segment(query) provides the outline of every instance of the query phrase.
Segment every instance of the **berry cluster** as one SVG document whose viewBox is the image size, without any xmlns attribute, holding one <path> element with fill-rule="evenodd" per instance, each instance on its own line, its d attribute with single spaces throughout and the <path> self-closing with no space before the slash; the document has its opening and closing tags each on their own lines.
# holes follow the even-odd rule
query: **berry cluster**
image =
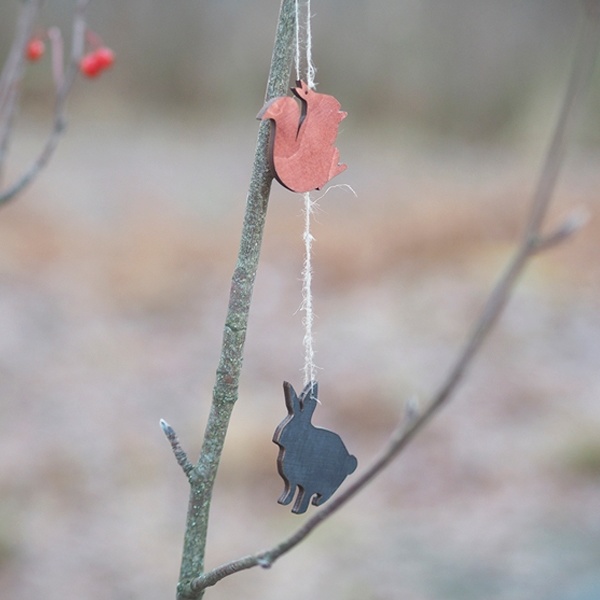
<svg viewBox="0 0 600 600">
<path fill-rule="evenodd" d="M 103 71 L 109 68 L 114 64 L 115 56 L 114 52 L 109 48 L 105 46 L 100 46 L 82 57 L 80 61 L 79 66 L 81 73 L 87 77 L 91 78 L 95 78 Z"/>
<path fill-rule="evenodd" d="M 79 60 L 79 69 L 82 74 L 89 78 L 94 78 L 113 65 L 115 61 L 115 54 L 110 48 L 104 45 L 98 35 L 89 30 L 86 33 L 87 46 L 92 48 Z M 44 38 L 47 34 L 42 35 L 37 34 L 28 41 L 25 50 L 25 58 L 31 62 L 36 62 L 42 58 L 46 49 Z M 59 40 L 60 46 L 57 54 L 62 58 L 62 41 Z M 56 50 L 56 43 L 52 43 L 53 54 Z M 50 42 L 56 42 L 53 38 Z"/>
</svg>

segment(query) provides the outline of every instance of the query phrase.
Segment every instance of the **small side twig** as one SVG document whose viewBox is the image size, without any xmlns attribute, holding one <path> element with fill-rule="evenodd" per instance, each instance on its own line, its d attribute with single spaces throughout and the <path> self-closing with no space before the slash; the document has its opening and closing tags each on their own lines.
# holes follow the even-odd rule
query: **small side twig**
<svg viewBox="0 0 600 600">
<path fill-rule="evenodd" d="M 538 238 L 535 248 L 535 252 L 541 252 L 560 244 L 583 228 L 588 222 L 590 218 L 589 212 L 585 210 L 581 209 L 574 211 L 557 227 L 552 231 Z"/>
<path fill-rule="evenodd" d="M 590 80 L 598 46 L 600 30 L 600 0 L 586 0 L 587 17 L 575 57 L 566 93 L 535 191 L 527 223 L 515 253 L 491 292 L 483 309 L 455 362 L 440 387 L 423 410 L 407 408 L 404 420 L 393 433 L 377 458 L 353 482 L 310 518 L 289 537 L 270 549 L 229 562 L 203 574 L 190 582 L 189 587 L 196 595 L 230 575 L 257 566 L 268 568 L 281 556 L 302 542 L 310 533 L 338 510 L 360 491 L 390 463 L 448 400 L 500 315 L 508 300 L 517 280 L 532 257 L 541 251 L 565 240 L 579 228 L 573 223 L 564 225 L 547 236 L 542 235 L 541 230 L 556 184 L 565 149 L 568 126 L 576 111 L 582 94 Z"/>
<path fill-rule="evenodd" d="M 38 155 L 31 164 L 17 180 L 0 194 L 0 206 L 4 205 L 21 193 L 39 174 L 47 164 L 54 152 L 62 135 L 66 128 L 66 107 L 67 99 L 77 75 L 79 61 L 83 53 L 84 48 L 86 27 L 85 12 L 91 0 L 77 0 L 73 19 L 71 53 L 70 61 L 65 74 L 55 81 L 56 89 L 56 94 L 53 123 L 49 134 Z M 9 129 L 4 131 L 5 146 L 8 142 Z M 58 71 L 55 58 L 53 69 L 56 78 Z M 19 87 L 16 82 L 12 82 L 13 87 Z M 52 45 L 56 48 L 56 43 Z"/>
<path fill-rule="evenodd" d="M 177 462 L 180 466 L 188 478 L 189 480 L 193 475 L 194 469 L 194 465 L 190 462 L 186 453 L 181 446 L 180 442 L 176 433 L 174 430 L 165 420 L 161 419 L 160 422 L 161 429 L 167 438 L 171 446 L 172 450 Z"/>
</svg>

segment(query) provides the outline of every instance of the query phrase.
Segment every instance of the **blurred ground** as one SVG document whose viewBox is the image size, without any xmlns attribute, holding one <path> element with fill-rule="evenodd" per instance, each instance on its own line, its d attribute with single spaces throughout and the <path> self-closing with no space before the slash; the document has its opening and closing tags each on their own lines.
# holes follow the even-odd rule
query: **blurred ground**
<svg viewBox="0 0 600 600">
<path fill-rule="evenodd" d="M 0 220 L 0 355 L 2 406 L 0 532 L 2 589 L 8 598 L 170 598 L 177 574 L 187 490 L 158 426 L 159 417 L 172 423 L 192 456 L 197 453 L 210 396 L 256 129 L 249 110 L 247 122 L 232 126 L 131 120 L 83 126 L 76 116 L 52 166 L 25 197 L 3 211 Z M 585 155 L 568 160 L 552 223 L 574 207 L 585 207 L 593 214 L 589 227 L 567 244 L 535 260 L 499 326 L 453 402 L 382 477 L 299 549 L 269 571 L 240 574 L 210 592 L 212 597 L 276 598 L 284 588 L 289 598 L 596 598 L 600 596 L 600 378 L 600 289 L 597 156 Z M 444 376 L 490 286 L 510 252 L 533 185 L 536 158 L 439 145 L 427 157 L 401 146 L 344 133 L 339 142 L 350 169 L 339 180 L 353 185 L 359 197 L 337 188 L 323 198 L 315 229 L 316 343 L 323 403 L 316 421 L 341 433 L 364 467 L 378 450 L 402 413 L 403 402 L 414 393 L 425 400 Z M 301 380 L 300 268 L 302 258 L 300 200 L 286 191 L 274 188 L 251 320 L 241 397 L 234 418 L 214 504 L 208 565 L 268 546 L 302 522 L 275 503 L 281 487 L 271 435 L 284 413 L 281 380 Z M 23 133 L 23 153 L 37 140 Z M 142 132 L 135 140 L 123 134 L 129 127 Z"/>
<path fill-rule="evenodd" d="M 161 417 L 173 425 L 191 456 L 196 458 L 208 409 L 252 161 L 264 75 L 254 87 L 228 88 L 215 74 L 211 110 L 143 102 L 115 69 L 113 79 L 76 90 L 68 132 L 50 166 L 24 196 L 0 212 L 0 585 L 3 597 L 22 600 L 173 599 L 187 503 L 187 486 L 157 425 Z M 573 209 L 587 209 L 591 222 L 578 236 L 533 261 L 498 326 L 451 403 L 387 471 L 338 515 L 269 571 L 238 573 L 208 592 L 207 598 L 377 600 L 599 600 L 600 592 L 600 155 L 594 141 L 594 95 L 568 155 L 548 226 L 556 225 Z M 340 433 L 363 469 L 378 451 L 402 415 L 403 403 L 414 395 L 426 401 L 441 382 L 517 239 L 560 95 L 538 82 L 562 79 L 564 67 L 537 73 L 531 90 L 506 113 L 491 82 L 496 70 L 432 89 L 423 63 L 400 63 L 386 93 L 376 72 L 368 86 L 364 79 L 381 46 L 354 75 L 333 45 L 320 59 L 322 91 L 332 93 L 351 106 L 337 145 L 349 169 L 333 183 L 349 183 L 358 194 L 335 188 L 322 198 L 315 225 L 314 286 L 316 348 L 322 404 L 314 421 Z M 207 567 L 273 545 L 303 521 L 275 502 L 282 489 L 271 434 L 284 415 L 282 379 L 300 385 L 302 361 L 300 290 L 302 216 L 300 199 L 274 186 L 250 323 L 240 401 L 236 408 L 214 498 Z M 461 19 L 406 2 L 392 12 L 396 23 L 413 15 L 398 35 L 405 56 L 414 57 L 417 20 L 443 56 L 445 45 L 433 33 L 444 19 Z M 15 176 L 44 138 L 46 124 L 34 98 L 21 120 L 8 175 Z M 556 44 L 567 49 L 575 18 L 560 2 L 547 3 L 572 29 L 533 20 L 530 46 L 542 55 L 544 32 L 564 31 Z M 266 71 L 267 57 L 245 48 L 236 36 L 218 29 L 219 11 L 212 21 L 240 72 L 248 55 Z M 375 41 L 385 18 L 357 1 L 342 19 L 350 33 L 362 14 Z M 482 83 L 490 103 L 479 97 L 471 128 L 459 92 Z M 268 49 L 275 19 L 264 1 L 255 19 L 271 18 L 259 40 Z M 443 73 L 472 73 L 457 48 Z M 412 102 L 403 102 L 401 77 L 422 84 Z M 482 23 L 494 23 L 494 4 L 482 1 Z M 500 39 L 464 25 L 483 43 Z M 524 67 L 509 53 L 501 60 L 521 73 Z M 447 38 L 465 40 L 466 32 L 449 28 Z M 365 98 L 383 99 L 370 116 Z M 326 35 L 328 7 L 316 22 Z M 440 54 L 433 53 L 424 64 L 435 70 Z M 207 91 L 187 90 L 201 105 Z M 121 50 L 125 65 L 136 57 Z M 408 122 L 416 115 L 430 126 Z M 238 4 L 221 1 L 223 12 Z M 389 108 L 403 107 L 397 119 Z M 432 90 L 455 90 L 438 97 Z"/>
</svg>

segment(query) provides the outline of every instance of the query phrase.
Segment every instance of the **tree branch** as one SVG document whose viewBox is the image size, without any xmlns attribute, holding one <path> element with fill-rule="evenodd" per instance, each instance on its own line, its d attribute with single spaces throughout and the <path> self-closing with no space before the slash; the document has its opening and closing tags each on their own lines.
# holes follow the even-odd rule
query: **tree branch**
<svg viewBox="0 0 600 600">
<path fill-rule="evenodd" d="M 253 170 L 249 187 L 238 259 L 232 278 L 228 310 L 224 328 L 222 347 L 213 394 L 211 409 L 206 427 L 200 456 L 195 468 L 195 477 L 190 478 L 191 487 L 183 552 L 178 589 L 178 598 L 199 598 L 202 594 L 202 589 L 193 589 L 189 583 L 204 572 L 204 558 L 210 505 L 214 483 L 232 411 L 238 396 L 238 390 L 249 311 L 260 252 L 272 180 L 268 152 L 270 127 L 268 123 L 260 123 Z M 265 101 L 287 94 L 291 75 L 296 17 L 294 0 L 282 0 L 266 92 Z"/>
<path fill-rule="evenodd" d="M 310 533 L 344 505 L 362 489 L 390 463 L 449 399 L 504 308 L 517 280 L 532 257 L 539 252 L 565 239 L 578 228 L 564 227 L 546 237 L 542 236 L 541 229 L 556 185 L 565 148 L 568 127 L 581 101 L 581 95 L 589 83 L 598 46 L 600 27 L 600 11 L 596 10 L 600 2 L 585 0 L 594 10 L 589 8 L 574 60 L 571 74 L 554 132 L 542 167 L 524 232 L 513 256 L 492 291 L 464 346 L 442 384 L 421 413 L 412 405 L 408 406 L 403 423 L 396 429 L 379 455 L 353 482 L 310 518 L 292 535 L 271 549 L 224 564 L 192 580 L 189 587 L 194 593 L 199 593 L 206 588 L 214 585 L 227 576 L 257 566 L 268 568 L 281 556 L 302 542 Z"/>
<path fill-rule="evenodd" d="M 68 96 L 78 73 L 78 65 L 84 49 L 86 25 L 85 12 L 90 0 L 77 0 L 73 17 L 71 55 L 66 72 L 60 81 L 55 82 L 57 87 L 56 94 L 53 123 L 50 133 L 38 155 L 29 167 L 17 181 L 0 194 L 0 206 L 4 205 L 24 190 L 39 174 L 51 158 L 66 127 L 66 104 Z M 13 117 L 16 106 L 7 107 L 9 120 L 0 131 L 3 135 L 2 142 L 4 146 L 0 149 L 0 153 L 4 153 L 8 144 Z M 14 95 L 20 87 L 17 81 L 9 78 L 9 87 L 15 90 Z M 8 96 L 7 103 L 16 102 L 16 96 Z M 24 49 L 27 38 L 26 36 L 24 45 L 19 49 L 20 55 L 24 56 Z M 21 69 L 23 60 L 21 57 Z"/>
<path fill-rule="evenodd" d="M 11 135 L 19 102 L 21 87 L 21 81 L 23 76 L 25 61 L 25 51 L 26 45 L 31 36 L 36 18 L 46 0 L 25 0 L 21 6 L 15 36 L 0 76 L 0 182 L 4 169 Z"/>
</svg>

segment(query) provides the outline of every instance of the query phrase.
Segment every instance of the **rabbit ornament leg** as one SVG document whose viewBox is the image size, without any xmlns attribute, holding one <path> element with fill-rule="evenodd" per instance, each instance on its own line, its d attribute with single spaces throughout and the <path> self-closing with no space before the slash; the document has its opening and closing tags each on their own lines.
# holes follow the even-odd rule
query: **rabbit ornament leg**
<svg viewBox="0 0 600 600">
<path fill-rule="evenodd" d="M 292 385 L 284 381 L 285 400 L 288 414 L 275 431 L 273 440 L 279 447 L 278 470 L 285 483 L 285 489 L 278 502 L 282 504 L 290 504 L 298 488 L 298 495 L 291 511 L 297 514 L 304 513 L 312 499 L 312 505 L 320 505 L 331 497 L 347 476 L 356 470 L 357 462 L 355 457 L 350 455 L 339 435 L 331 431 L 312 425 L 311 418 L 317 404 L 318 383 L 311 381 L 298 397 Z"/>
</svg>

